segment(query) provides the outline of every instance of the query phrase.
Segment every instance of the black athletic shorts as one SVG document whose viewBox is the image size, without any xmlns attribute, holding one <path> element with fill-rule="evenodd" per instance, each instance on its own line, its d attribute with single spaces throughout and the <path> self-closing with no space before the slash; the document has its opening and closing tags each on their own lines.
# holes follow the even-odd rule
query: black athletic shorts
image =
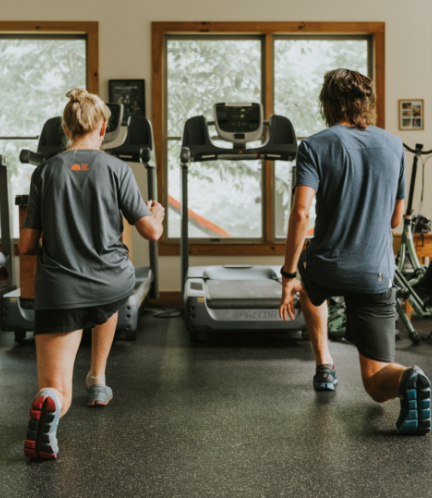
<svg viewBox="0 0 432 498">
<path fill-rule="evenodd" d="M 394 362 L 395 354 L 395 331 L 396 309 L 396 289 L 389 288 L 386 292 L 378 294 L 371 294 L 342 291 L 328 288 L 312 281 L 306 274 L 304 267 L 305 253 L 303 252 L 300 258 L 298 267 L 303 284 L 313 305 L 319 306 L 329 297 L 343 296 L 345 300 L 347 321 L 345 338 L 356 346 L 360 354 L 366 358 L 381 362 L 389 363 Z"/>
<path fill-rule="evenodd" d="M 35 310 L 35 327 L 34 334 L 63 333 L 71 332 L 76 330 L 93 328 L 96 325 L 100 325 L 108 321 L 110 317 L 118 311 L 128 300 L 129 296 L 119 301 L 108 304 L 83 308 L 65 309 Z"/>
</svg>

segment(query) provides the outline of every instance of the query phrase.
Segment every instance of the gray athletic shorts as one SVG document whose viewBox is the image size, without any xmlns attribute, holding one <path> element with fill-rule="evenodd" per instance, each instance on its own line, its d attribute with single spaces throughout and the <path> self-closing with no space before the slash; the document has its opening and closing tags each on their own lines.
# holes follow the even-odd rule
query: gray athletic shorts
<svg viewBox="0 0 432 498">
<path fill-rule="evenodd" d="M 344 296 L 346 306 L 347 324 L 345 338 L 356 346 L 360 354 L 366 358 L 381 362 L 390 363 L 394 362 L 395 354 L 396 289 L 389 288 L 387 292 L 376 294 L 370 294 L 342 291 L 325 287 L 311 280 L 308 276 L 304 267 L 305 251 L 300 258 L 298 267 L 303 284 L 313 305 L 319 306 L 329 297 Z"/>
</svg>

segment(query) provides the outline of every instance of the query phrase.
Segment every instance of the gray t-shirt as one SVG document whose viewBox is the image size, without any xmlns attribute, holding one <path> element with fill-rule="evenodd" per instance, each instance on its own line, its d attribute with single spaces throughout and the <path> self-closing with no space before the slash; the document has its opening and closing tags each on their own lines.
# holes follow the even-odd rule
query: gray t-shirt
<svg viewBox="0 0 432 498">
<path fill-rule="evenodd" d="M 119 159 L 97 150 L 77 150 L 59 154 L 36 168 L 32 176 L 26 219 L 22 227 L 43 231 L 43 243 L 37 261 L 35 309 L 68 309 L 95 306 L 118 301 L 132 293 L 135 283 L 134 268 L 128 256 L 128 248 L 119 240 L 123 231 L 123 215 L 130 224 L 151 213 L 142 198 L 131 168 Z"/>
<path fill-rule="evenodd" d="M 335 125 L 303 141 L 298 150 L 295 186 L 311 186 L 316 192 L 316 214 L 315 235 L 306 248 L 306 273 L 311 280 L 332 289 L 365 293 L 382 293 L 388 289 L 394 276 L 395 266 L 392 242 L 391 221 L 396 201 L 405 198 L 405 157 L 401 140 L 380 128 L 370 126 L 364 130 L 339 125 Z"/>
</svg>

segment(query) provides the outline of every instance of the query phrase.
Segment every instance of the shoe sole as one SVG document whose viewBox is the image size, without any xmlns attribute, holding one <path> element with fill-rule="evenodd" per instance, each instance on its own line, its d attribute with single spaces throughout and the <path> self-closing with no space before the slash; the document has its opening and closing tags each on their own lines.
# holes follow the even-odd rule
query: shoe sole
<svg viewBox="0 0 432 498">
<path fill-rule="evenodd" d="M 398 434 L 421 435 L 425 435 L 431 431 L 431 394 L 430 383 L 428 379 L 424 374 L 419 373 L 414 375 L 408 380 L 411 380 L 414 376 L 418 376 L 413 388 L 409 389 L 406 391 L 409 404 L 409 410 L 407 416 L 402 424 L 397 431 Z"/>
<path fill-rule="evenodd" d="M 105 402 L 101 400 L 92 400 L 88 402 L 87 406 L 91 407 L 102 406 L 107 406 L 113 398 L 114 397 L 111 397 Z"/>
<path fill-rule="evenodd" d="M 318 383 L 314 381 L 313 386 L 314 384 L 314 389 L 317 391 L 334 391 L 336 386 L 338 383 L 338 379 L 334 379 L 336 380 L 331 383 Z"/>
<path fill-rule="evenodd" d="M 57 459 L 57 454 L 51 445 L 50 434 L 51 424 L 54 420 L 57 408 L 54 400 L 49 396 L 40 396 L 33 401 L 32 406 L 26 439 L 24 447 L 24 455 L 29 458 L 52 459 Z"/>
</svg>

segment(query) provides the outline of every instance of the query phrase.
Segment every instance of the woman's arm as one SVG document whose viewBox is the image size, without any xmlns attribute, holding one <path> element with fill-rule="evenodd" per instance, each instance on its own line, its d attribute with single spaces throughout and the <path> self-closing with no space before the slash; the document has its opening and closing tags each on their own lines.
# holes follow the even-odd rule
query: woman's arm
<svg viewBox="0 0 432 498">
<path fill-rule="evenodd" d="M 29 255 L 36 256 L 39 251 L 39 243 L 41 234 L 41 230 L 32 229 L 28 228 L 23 228 L 21 231 L 19 240 L 18 244 L 18 248 L 21 255 Z"/>
<path fill-rule="evenodd" d="M 153 216 L 145 216 L 141 218 L 135 222 L 135 226 L 142 237 L 148 240 L 153 241 L 157 241 L 163 233 L 163 221 L 165 214 L 165 210 L 161 204 L 155 201 L 148 201 L 147 206 L 149 209 Z"/>
</svg>

